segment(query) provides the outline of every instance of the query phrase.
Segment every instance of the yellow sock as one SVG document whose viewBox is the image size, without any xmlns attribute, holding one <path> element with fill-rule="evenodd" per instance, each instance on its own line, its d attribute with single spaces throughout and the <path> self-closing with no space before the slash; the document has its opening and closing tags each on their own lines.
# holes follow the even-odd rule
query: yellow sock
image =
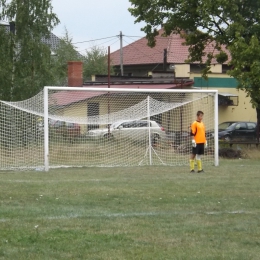
<svg viewBox="0 0 260 260">
<path fill-rule="evenodd" d="M 201 171 L 202 169 L 202 164 L 201 160 L 197 160 L 198 171 Z"/>
<path fill-rule="evenodd" d="M 194 170 L 194 158 L 193 161 L 191 158 L 190 160 L 190 169 L 191 171 Z"/>
</svg>

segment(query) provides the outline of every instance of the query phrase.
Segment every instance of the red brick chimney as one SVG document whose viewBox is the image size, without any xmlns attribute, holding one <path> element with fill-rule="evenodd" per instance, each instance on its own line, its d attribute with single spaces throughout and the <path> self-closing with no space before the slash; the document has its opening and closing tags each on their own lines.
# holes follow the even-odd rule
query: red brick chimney
<svg viewBox="0 0 260 260">
<path fill-rule="evenodd" d="M 79 61 L 69 61 L 68 64 L 68 86 L 71 87 L 82 87 L 83 85 L 83 62 Z"/>
</svg>

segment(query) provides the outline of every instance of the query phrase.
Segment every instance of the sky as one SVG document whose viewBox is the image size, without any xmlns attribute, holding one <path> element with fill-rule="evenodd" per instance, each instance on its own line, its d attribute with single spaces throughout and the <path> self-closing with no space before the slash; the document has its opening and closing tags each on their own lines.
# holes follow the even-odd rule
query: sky
<svg viewBox="0 0 260 260">
<path fill-rule="evenodd" d="M 143 23 L 135 23 L 135 17 L 133 17 L 127 9 L 132 6 L 128 0 L 52 0 L 53 11 L 58 17 L 61 23 L 56 27 L 54 28 L 53 32 L 56 36 L 61 37 L 65 35 L 65 27 L 68 32 L 73 44 L 80 53 L 85 54 L 86 50 L 90 51 L 91 47 L 96 46 L 108 50 L 108 46 L 110 46 L 110 52 L 120 49 L 120 40 L 119 35 L 121 30 L 123 37 L 123 47 L 145 36 L 141 29 L 145 24 Z"/>
</svg>

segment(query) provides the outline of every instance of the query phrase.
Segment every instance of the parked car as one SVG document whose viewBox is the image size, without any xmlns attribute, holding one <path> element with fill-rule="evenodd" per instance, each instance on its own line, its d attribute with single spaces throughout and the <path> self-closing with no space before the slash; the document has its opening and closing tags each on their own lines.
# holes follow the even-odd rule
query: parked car
<svg viewBox="0 0 260 260">
<path fill-rule="evenodd" d="M 80 125 L 76 123 L 70 123 L 62 121 L 56 120 L 50 120 L 49 124 L 50 128 L 50 134 L 53 135 L 53 134 L 57 135 L 62 136 L 68 139 L 72 142 L 75 138 L 79 137 L 81 133 L 80 129 Z"/>
<path fill-rule="evenodd" d="M 90 138 L 94 139 L 107 138 L 130 138 L 134 140 L 145 140 L 145 139 L 148 135 L 149 126 L 148 125 L 148 120 L 128 120 L 124 121 L 118 121 L 112 124 L 111 124 L 109 128 L 105 128 L 89 130 L 87 133 L 87 137 Z M 150 121 L 150 129 L 151 137 L 153 142 L 156 142 L 166 137 L 165 131 L 163 127 L 158 123 L 155 121 Z"/>
<path fill-rule="evenodd" d="M 250 141 L 255 141 L 256 139 L 256 128 L 257 124 L 255 122 L 235 121 L 227 121 L 229 122 L 224 122 L 218 125 L 218 134 L 219 140 L 223 140 L 228 142 L 233 141 L 239 141 L 243 142 Z"/>
</svg>

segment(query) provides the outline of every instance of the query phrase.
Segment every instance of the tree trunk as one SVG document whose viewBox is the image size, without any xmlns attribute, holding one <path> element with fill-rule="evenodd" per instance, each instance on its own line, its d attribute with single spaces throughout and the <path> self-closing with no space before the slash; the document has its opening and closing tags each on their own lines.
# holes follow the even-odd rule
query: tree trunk
<svg viewBox="0 0 260 260">
<path fill-rule="evenodd" d="M 260 108 L 256 108 L 257 118 L 257 125 L 256 134 L 257 142 L 259 143 L 260 128 Z"/>
</svg>

